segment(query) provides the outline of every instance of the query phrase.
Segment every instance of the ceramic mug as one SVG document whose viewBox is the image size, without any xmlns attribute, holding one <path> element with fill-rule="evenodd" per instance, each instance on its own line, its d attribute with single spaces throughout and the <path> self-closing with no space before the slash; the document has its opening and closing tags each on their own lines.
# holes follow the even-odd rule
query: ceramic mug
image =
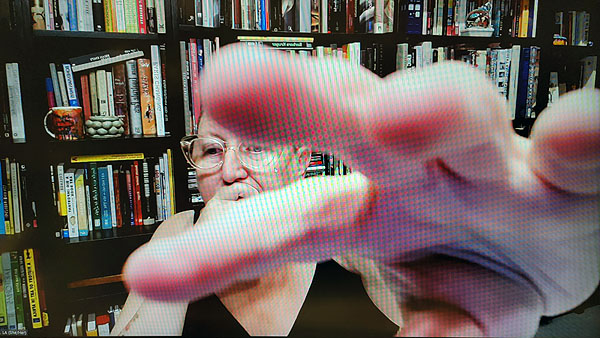
<svg viewBox="0 0 600 338">
<path fill-rule="evenodd" d="M 44 126 L 47 133 L 54 138 L 60 140 L 78 140 L 84 138 L 84 127 L 82 109 L 81 107 L 73 106 L 67 107 L 53 107 L 46 115 L 44 119 Z"/>
</svg>

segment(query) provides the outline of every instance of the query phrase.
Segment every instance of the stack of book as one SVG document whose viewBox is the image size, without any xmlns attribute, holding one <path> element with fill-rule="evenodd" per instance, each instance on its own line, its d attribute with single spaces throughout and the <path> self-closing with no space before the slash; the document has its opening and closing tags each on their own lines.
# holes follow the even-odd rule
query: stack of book
<svg viewBox="0 0 600 338">
<path fill-rule="evenodd" d="M 72 239 L 89 236 L 93 231 L 134 226 L 151 225 L 166 219 L 175 213 L 175 193 L 171 150 L 169 148 L 166 153 L 153 157 L 148 157 L 141 153 L 100 155 L 72 156 L 70 166 L 63 163 L 49 166 L 53 191 L 53 200 L 57 208 L 58 214 L 65 219 L 61 228 L 60 237 Z"/>
<path fill-rule="evenodd" d="M 299 0 L 295 1 L 275 0 L 219 0 L 213 1 L 179 0 L 179 23 L 183 24 L 210 27 L 227 27 L 236 29 L 272 31 L 285 31 L 313 33 L 380 33 L 393 32 L 395 0 Z"/>
<path fill-rule="evenodd" d="M 116 305 L 110 307 L 105 314 L 88 313 L 86 317 L 82 312 L 77 317 L 74 313 L 70 318 L 67 319 L 64 329 L 64 334 L 67 336 L 76 336 L 80 337 L 85 336 L 110 336 L 110 333 L 121 312 L 122 306 Z"/>
<path fill-rule="evenodd" d="M 38 30 L 83 31 L 93 32 L 138 33 L 142 34 L 153 33 L 166 33 L 165 12 L 165 0 L 30 0 L 33 29 Z"/>
<path fill-rule="evenodd" d="M 538 0 L 409 0 L 400 7 L 400 21 L 408 34 L 447 36 L 487 36 L 536 37 L 538 8 Z M 484 24 L 487 34 L 482 35 L 472 33 L 476 31 L 466 26 L 467 19 Z M 486 14 L 481 11 L 490 9 Z"/>
<path fill-rule="evenodd" d="M 6 63 L 0 70 L 0 139 L 4 139 L 11 140 L 15 143 L 23 143 L 26 141 L 25 132 L 22 101 L 20 79 L 19 67 L 18 63 Z"/>
<path fill-rule="evenodd" d="M 336 176 L 350 174 L 352 170 L 347 166 L 346 166 L 342 160 L 338 158 L 333 154 L 329 154 L 320 152 L 313 152 L 311 155 L 311 159 L 305 173 L 305 177 L 322 176 Z"/>
<path fill-rule="evenodd" d="M 20 251 L 2 252 L 0 262 L 0 335 L 23 335 L 32 334 L 34 330 L 49 326 L 49 320 L 42 275 L 40 273 L 39 260 L 39 252 L 35 249 L 27 249 Z"/>
<path fill-rule="evenodd" d="M 151 45 L 149 59 L 144 57 L 144 52 L 140 50 L 108 51 L 72 58 L 61 67 L 53 63 L 50 64 L 50 77 L 46 78 L 46 88 L 49 107 L 60 106 L 82 106 L 85 122 L 94 116 L 118 116 L 123 123 L 124 135 L 141 136 L 168 136 L 168 118 L 165 64 L 166 59 L 164 45 Z"/>
<path fill-rule="evenodd" d="M 0 204 L 0 235 L 12 235 L 28 231 L 37 227 L 37 218 L 35 201 L 32 200 L 27 185 L 27 170 L 25 164 L 19 163 L 13 159 L 5 158 L 0 160 L 0 176 L 2 183 L 0 186 L 0 197 L 3 201 Z"/>
</svg>

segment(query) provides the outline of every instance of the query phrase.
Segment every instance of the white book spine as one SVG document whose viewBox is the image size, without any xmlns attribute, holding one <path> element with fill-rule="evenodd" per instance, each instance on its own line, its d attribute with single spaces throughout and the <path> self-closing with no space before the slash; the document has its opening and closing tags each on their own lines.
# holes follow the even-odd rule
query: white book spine
<svg viewBox="0 0 600 338">
<path fill-rule="evenodd" d="M 165 129 L 164 110 L 162 82 L 162 73 L 160 55 L 158 45 L 151 45 L 151 56 L 152 76 L 153 90 L 155 111 L 157 136 L 165 136 Z"/>
<path fill-rule="evenodd" d="M 414 46 L 415 50 L 416 64 L 417 68 L 421 69 L 424 65 L 423 60 L 423 47 L 421 46 Z"/>
<path fill-rule="evenodd" d="M 108 100 L 108 96 L 106 80 L 106 72 L 107 71 L 103 70 L 96 71 L 97 89 L 97 93 L 99 105 L 99 116 L 109 116 Z"/>
<path fill-rule="evenodd" d="M 22 228 L 21 215 L 20 191 L 20 187 L 18 183 L 18 171 L 16 162 L 11 162 L 10 164 L 12 192 L 12 199 L 14 219 L 14 233 L 20 233 Z"/>
<path fill-rule="evenodd" d="M 67 209 L 67 221 L 69 232 L 69 238 L 78 238 L 79 236 L 78 220 L 77 209 L 76 197 L 75 182 L 75 173 L 73 169 L 70 169 L 65 172 L 64 176 L 65 184 L 66 199 Z"/>
<path fill-rule="evenodd" d="M 210 19 L 212 16 L 211 5 L 212 7 L 212 2 L 207 0 L 202 0 L 202 26 L 207 27 L 211 27 L 210 24 Z"/>
<path fill-rule="evenodd" d="M 241 0 L 241 16 L 240 14 L 241 22 L 241 29 L 245 29 L 245 30 L 249 29 L 249 24 L 248 11 L 249 1 L 253 1 L 251 0 Z"/>
<path fill-rule="evenodd" d="M 428 15 L 427 11 L 428 1 L 434 1 L 432 0 L 423 0 L 423 3 L 421 9 L 422 25 L 422 35 L 427 35 L 427 29 L 428 23 L 427 25 Z"/>
<path fill-rule="evenodd" d="M 155 3 L 156 14 L 157 28 L 157 33 L 162 34 L 166 33 L 165 2 L 165 0 L 156 0 Z"/>
<path fill-rule="evenodd" d="M 114 98 L 114 94 L 113 79 L 112 72 L 107 71 L 106 74 L 107 99 L 108 105 L 108 112 L 109 116 L 115 116 Z"/>
<path fill-rule="evenodd" d="M 63 64 L 64 75 L 66 84 L 67 98 L 70 106 L 79 106 L 79 102 L 77 96 L 77 91 L 71 66 L 70 64 Z"/>
<path fill-rule="evenodd" d="M 50 63 L 49 65 L 51 78 L 53 86 L 54 92 L 55 101 L 57 106 L 63 106 L 62 99 L 62 97 L 60 91 L 59 83 L 57 73 L 56 66 L 54 63 Z"/>
<path fill-rule="evenodd" d="M 87 0 L 76 0 L 77 23 L 78 31 L 86 31 L 87 29 L 87 24 L 85 12 L 85 1 Z"/>
<path fill-rule="evenodd" d="M 93 9 L 92 0 L 84 0 L 85 6 L 85 24 L 86 22 L 85 30 L 90 32 L 94 32 L 93 15 Z"/>
<path fill-rule="evenodd" d="M 1 262 L 3 277 L 3 285 L 6 303 L 5 304 L 6 308 L 7 322 L 8 326 L 8 330 L 17 330 L 17 321 L 15 305 L 15 297 L 13 285 L 13 278 L 16 278 L 12 274 L 10 254 L 9 252 L 2 252 L 1 255 Z"/>
<path fill-rule="evenodd" d="M 116 210 L 115 195 L 113 173 L 113 168 L 111 164 L 108 164 L 107 167 L 108 176 L 109 198 L 111 213 L 111 219 L 112 227 L 115 228 L 117 227 Z"/>
<path fill-rule="evenodd" d="M 54 20 L 53 13 L 52 0 L 42 0 L 44 9 L 44 13 L 46 28 L 46 30 L 54 30 Z"/>
<path fill-rule="evenodd" d="M 328 33 L 328 10 L 323 10 L 328 8 L 328 0 L 320 0 L 320 28 L 320 32 L 323 33 Z M 358 6 L 358 3 L 355 3 L 355 6 Z"/>
<path fill-rule="evenodd" d="M 383 23 L 384 9 L 385 5 L 384 4 L 384 0 L 375 0 L 375 8 L 374 15 L 373 28 L 373 32 L 379 34 L 384 32 L 383 27 Z"/>
<path fill-rule="evenodd" d="M 77 72 L 99 67 L 124 61 L 141 57 L 145 56 L 144 55 L 143 51 L 137 51 L 135 52 L 123 54 L 113 57 L 90 62 L 84 64 L 72 66 L 72 72 Z"/>
<path fill-rule="evenodd" d="M 534 9 L 533 19 L 532 34 L 532 38 L 534 38 L 536 37 L 537 27 L 538 7 L 538 0 L 534 0 L 534 4 L 533 11 Z"/>
<path fill-rule="evenodd" d="M 67 91 L 66 85 L 65 76 L 63 71 L 57 71 L 57 75 L 60 88 L 61 98 L 61 100 L 64 106 L 68 106 L 69 104 L 68 96 Z"/>
<path fill-rule="evenodd" d="M 124 6 L 124 0 L 112 0 L 114 4 L 114 9 L 116 10 L 115 15 L 117 22 L 117 31 L 120 33 L 125 33 L 126 31 L 125 11 Z"/>
<path fill-rule="evenodd" d="M 70 29 L 68 11 L 68 1 L 66 0 L 58 0 L 58 6 L 60 14 L 62 21 L 62 30 L 67 31 L 71 30 Z"/>
<path fill-rule="evenodd" d="M 92 232 L 94 227 L 91 209 L 91 201 L 90 188 L 88 184 L 85 185 L 85 190 L 86 204 L 87 206 L 86 211 L 87 209 L 88 231 Z"/>
<path fill-rule="evenodd" d="M 141 118 L 141 110 L 139 92 L 139 84 L 137 67 L 137 63 L 135 60 L 131 60 L 126 63 L 126 67 L 128 86 L 129 101 L 130 115 L 130 129 L 132 135 L 138 136 L 143 134 Z"/>
<path fill-rule="evenodd" d="M 24 143 L 26 139 L 24 123 L 23 111 L 19 70 L 18 63 L 7 63 L 5 65 L 7 81 L 8 97 L 11 121 L 12 137 L 14 143 Z"/>
<path fill-rule="evenodd" d="M 513 120 L 515 119 L 516 111 L 516 103 L 518 82 L 519 72 L 519 67 L 521 47 L 520 45 L 514 45 L 511 51 L 510 72 L 508 93 L 509 115 L 510 119 Z"/>
<path fill-rule="evenodd" d="M 311 0 L 299 0 L 297 9 L 295 10 L 299 11 L 299 20 L 300 18 L 299 26 L 300 32 L 309 33 L 311 32 Z M 260 6 L 260 1 L 259 4 Z"/>
<path fill-rule="evenodd" d="M 423 64 L 424 66 L 428 66 L 432 65 L 433 61 L 433 57 L 432 42 L 430 41 L 425 41 L 422 43 L 423 49 L 422 51 L 423 55 Z"/>
<path fill-rule="evenodd" d="M 206 67 L 209 63 L 211 61 L 212 53 L 212 45 L 210 40 L 208 39 L 203 39 L 203 43 L 204 63 L 204 67 Z"/>
</svg>

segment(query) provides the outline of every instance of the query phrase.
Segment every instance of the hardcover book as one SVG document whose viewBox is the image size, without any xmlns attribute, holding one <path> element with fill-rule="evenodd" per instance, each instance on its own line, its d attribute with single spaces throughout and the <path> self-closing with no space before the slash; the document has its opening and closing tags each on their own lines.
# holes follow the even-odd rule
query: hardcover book
<svg viewBox="0 0 600 338">
<path fill-rule="evenodd" d="M 155 108 L 154 97 L 152 85 L 152 80 L 151 61 L 148 59 L 138 59 L 138 70 L 139 86 L 142 128 L 144 135 L 156 135 L 157 131 L 156 125 Z"/>
</svg>

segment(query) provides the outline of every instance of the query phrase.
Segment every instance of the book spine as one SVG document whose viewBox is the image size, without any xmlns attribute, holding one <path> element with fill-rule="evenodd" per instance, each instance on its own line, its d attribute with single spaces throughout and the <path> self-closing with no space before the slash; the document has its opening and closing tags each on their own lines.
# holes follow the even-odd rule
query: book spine
<svg viewBox="0 0 600 338">
<path fill-rule="evenodd" d="M 43 2 L 44 11 L 45 15 L 45 29 L 48 30 L 55 30 L 54 15 L 53 11 L 54 12 L 52 0 L 42 0 Z"/>
<path fill-rule="evenodd" d="M 58 193 L 59 213 L 60 216 L 67 216 L 66 195 L 64 175 L 65 171 L 64 170 L 64 163 L 59 163 L 57 166 L 58 189 Z"/>
<path fill-rule="evenodd" d="M 82 98 L 82 107 L 85 121 L 89 120 L 92 115 L 90 96 L 89 75 L 87 74 L 82 74 L 80 77 L 81 88 Z"/>
<path fill-rule="evenodd" d="M 11 235 L 15 233 L 15 222 L 14 213 L 15 213 L 13 201 L 12 176 L 11 169 L 11 165 L 10 161 L 7 157 L 5 160 L 5 167 L 6 187 L 5 191 L 7 191 L 7 198 L 6 198 L 8 209 L 8 216 L 9 222 L 6 228 L 6 234 Z"/>
<path fill-rule="evenodd" d="M 58 10 L 60 17 L 60 25 L 59 29 L 61 30 L 68 31 L 70 30 L 69 19 L 69 14 L 67 0 L 57 0 L 58 2 Z"/>
<path fill-rule="evenodd" d="M 21 211 L 20 194 L 20 190 L 19 186 L 18 177 L 17 162 L 10 162 L 10 170 L 12 197 L 13 219 L 13 225 L 12 229 L 13 233 L 20 233 L 22 228 Z"/>
<path fill-rule="evenodd" d="M 104 23 L 105 31 L 108 32 L 113 32 L 113 24 L 112 17 L 113 19 L 112 6 L 112 1 L 115 1 L 113 0 L 103 0 L 104 14 Z"/>
<path fill-rule="evenodd" d="M 175 214 L 176 207 L 175 192 L 175 186 L 173 168 L 172 152 L 171 149 L 167 149 L 166 156 L 167 162 L 166 160 L 167 166 L 168 190 L 170 198 L 169 213 L 169 217 Z"/>
<path fill-rule="evenodd" d="M 145 135 L 156 135 L 157 131 L 156 124 L 153 89 L 152 84 L 152 80 L 151 63 L 149 59 L 138 59 L 138 68 L 140 99 L 142 127 L 143 133 Z"/>
<path fill-rule="evenodd" d="M 112 71 L 106 71 L 106 84 L 107 94 L 108 112 L 108 116 L 115 116 L 115 108 L 114 95 L 114 91 L 113 76 Z"/>
<path fill-rule="evenodd" d="M 156 127 L 156 132 L 157 136 L 165 136 L 165 128 L 164 109 L 162 87 L 162 69 L 160 57 L 159 49 L 157 45 L 151 45 L 151 55 L 152 77 L 152 90 L 154 98 L 155 121 Z"/>
<path fill-rule="evenodd" d="M 156 22 L 155 0 L 146 0 L 146 7 L 147 27 L 148 33 L 157 33 Z"/>
<path fill-rule="evenodd" d="M 127 32 L 126 28 L 125 9 L 124 4 L 124 0 L 113 0 L 115 4 L 116 13 L 117 31 L 117 32 L 121 33 L 125 33 Z"/>
<path fill-rule="evenodd" d="M 137 136 L 143 135 L 142 122 L 140 100 L 139 83 L 138 79 L 137 62 L 134 60 L 130 60 L 126 62 L 126 71 L 128 88 L 128 92 L 130 116 L 130 131 L 132 135 Z"/>
<path fill-rule="evenodd" d="M 113 169 L 113 182 L 115 213 L 116 227 L 121 228 L 122 226 L 122 218 L 121 201 L 119 179 L 119 170 L 117 169 Z"/>
<path fill-rule="evenodd" d="M 138 25 L 138 29 L 139 33 L 146 34 L 148 33 L 147 24 L 146 0 L 137 0 Z"/>
<path fill-rule="evenodd" d="M 22 285 L 23 283 L 19 269 L 18 253 L 16 251 L 12 251 L 9 255 L 10 255 L 10 262 L 13 281 L 14 298 L 16 317 L 17 324 L 17 328 L 20 332 L 24 332 L 25 328 L 25 320 L 23 298 L 23 292 Z"/>
<path fill-rule="evenodd" d="M 119 116 L 124 125 L 124 135 L 129 135 L 129 112 L 127 100 L 127 86 L 125 70 L 125 64 L 121 63 L 114 66 L 113 69 L 114 104 L 115 116 Z"/>
<path fill-rule="evenodd" d="M 189 44 L 189 58 L 191 62 L 191 78 L 192 106 L 193 108 L 192 113 L 193 121 L 192 129 L 195 130 L 197 121 L 200 118 L 201 114 L 200 87 L 199 89 L 199 63 L 202 57 L 203 51 L 199 43 L 197 46 L 197 40 L 192 38 Z"/>
<path fill-rule="evenodd" d="M 8 317 L 6 303 L 5 293 L 4 288 L 5 288 L 4 283 L 5 283 L 4 278 L 4 276 L 2 260 L 0 258 L 0 330 L 6 330 L 8 326 Z"/>
<path fill-rule="evenodd" d="M 7 82 L 8 96 L 10 111 L 10 116 L 13 142 L 18 143 L 24 143 L 26 140 L 23 113 L 19 68 L 17 63 L 5 63 Z"/>
<path fill-rule="evenodd" d="M 134 161 L 131 168 L 131 173 L 132 185 L 134 209 L 135 222 L 133 223 L 136 225 L 143 225 L 142 209 L 141 204 L 141 195 L 139 173 L 139 165 L 138 161 Z"/>
<path fill-rule="evenodd" d="M 190 107 L 190 96 L 188 82 L 189 84 L 190 79 L 188 51 L 187 50 L 185 41 L 179 41 L 180 51 L 180 63 L 181 67 L 182 87 L 183 101 L 184 117 L 184 121 L 185 135 L 191 135 L 192 131 L 191 126 L 192 122 L 192 117 Z"/>
<path fill-rule="evenodd" d="M 110 197 L 108 177 L 108 171 L 106 166 L 101 166 L 103 167 L 98 167 L 98 178 L 100 198 L 101 212 L 101 229 L 112 229 L 111 219 L 112 221 L 110 202 Z"/>
<path fill-rule="evenodd" d="M 135 209 L 136 207 L 134 202 L 133 183 L 131 170 L 131 166 L 129 170 L 125 170 L 125 175 L 128 197 L 128 201 L 129 203 L 128 208 L 128 212 L 130 225 L 135 225 Z"/>
<path fill-rule="evenodd" d="M 28 330 L 32 329 L 32 323 L 33 323 L 31 315 L 30 306 L 28 287 L 28 283 L 25 264 L 24 259 L 24 252 L 20 251 L 16 252 L 18 257 L 19 273 L 21 281 L 23 308 L 24 317 L 25 329 Z"/>
<path fill-rule="evenodd" d="M 142 165 L 142 178 L 141 187 L 143 191 L 142 196 L 142 209 L 143 225 L 154 225 L 155 221 L 152 211 L 152 205 L 151 186 L 150 174 L 148 162 L 147 160 L 143 160 Z"/>
<path fill-rule="evenodd" d="M 88 233 L 94 230 L 94 221 L 92 215 L 91 195 L 90 184 L 90 177 L 89 166 L 85 165 L 85 178 L 84 176 L 85 183 L 85 189 L 86 207 L 87 205 L 86 212 L 88 228 Z"/>
<path fill-rule="evenodd" d="M 77 23 L 78 31 L 87 31 L 86 19 L 85 14 L 85 0 L 76 0 L 76 6 L 77 15 L 76 13 L 77 19 Z"/>
<path fill-rule="evenodd" d="M 138 33 L 139 29 L 137 9 L 137 0 L 124 0 L 124 9 L 125 15 L 126 33 Z"/>
<path fill-rule="evenodd" d="M 90 208 L 92 213 L 93 227 L 95 229 L 101 229 L 102 225 L 101 223 L 102 219 L 101 208 L 101 200 L 99 188 L 99 183 L 98 168 L 96 162 L 89 163 L 90 183 L 89 181 L 90 189 Z"/>
<path fill-rule="evenodd" d="M 32 321 L 32 328 L 35 329 L 41 328 L 43 327 L 41 310 L 39 301 L 37 279 L 36 272 L 36 268 L 34 258 L 33 249 L 25 249 L 23 255 L 24 253 L 25 274 L 26 272 L 27 288 L 28 296 L 30 308 L 30 312 Z"/>
<path fill-rule="evenodd" d="M 64 173 L 65 179 L 65 186 L 67 206 L 67 218 L 69 233 L 69 238 L 77 238 L 79 235 L 78 217 L 77 210 L 76 192 L 75 181 L 75 174 L 74 169 L 69 169 Z"/>
<path fill-rule="evenodd" d="M 106 78 L 106 70 L 97 70 L 96 73 L 96 91 L 97 89 L 99 116 L 109 116 L 108 92 Z"/>
<path fill-rule="evenodd" d="M 87 210 L 85 190 L 84 177 L 84 170 L 78 169 L 75 175 L 75 198 L 77 206 L 78 233 L 79 237 L 84 237 L 89 235 L 88 225 L 87 218 Z"/>
<path fill-rule="evenodd" d="M 66 85 L 68 101 L 70 106 L 79 106 L 79 102 L 77 96 L 77 90 L 74 79 L 72 69 L 70 64 L 63 64 L 63 67 Z"/>
<path fill-rule="evenodd" d="M 64 106 L 68 106 L 68 95 L 66 87 L 66 83 L 63 71 L 57 71 L 57 76 L 60 90 L 61 100 Z"/>
<path fill-rule="evenodd" d="M 93 22 L 94 31 L 100 32 L 104 32 L 106 30 L 105 27 L 105 17 L 103 0 L 92 0 Z"/>
<path fill-rule="evenodd" d="M 96 73 L 97 72 L 93 71 L 89 73 L 90 94 L 91 106 L 91 116 L 99 116 L 99 108 L 98 95 L 97 84 Z"/>
<path fill-rule="evenodd" d="M 108 183 L 109 200 L 110 212 L 111 217 L 110 219 L 112 229 L 117 227 L 116 214 L 115 195 L 113 177 L 113 168 L 111 164 L 107 164 L 106 168 Z"/>
<path fill-rule="evenodd" d="M 155 0 L 156 16 L 157 28 L 157 33 L 162 34 L 166 33 L 166 28 L 165 7 L 165 0 Z"/>
<path fill-rule="evenodd" d="M 0 215 L 0 235 L 6 235 L 6 217 L 5 212 L 6 210 L 4 204 L 4 186 L 5 186 L 4 182 L 3 165 L 1 160 L 0 163 Z"/>
<path fill-rule="evenodd" d="M 132 225 L 130 218 L 131 213 L 129 206 L 129 199 L 127 179 L 127 175 L 126 166 L 122 163 L 119 167 L 118 179 L 119 189 L 119 193 L 121 216 L 121 222 L 122 226 L 128 226 Z"/>
<path fill-rule="evenodd" d="M 52 82 L 54 90 L 54 94 L 55 98 L 56 106 L 63 106 L 62 99 L 62 95 L 61 97 L 59 83 L 57 73 L 56 66 L 54 63 L 50 63 L 49 65 Z"/>
<path fill-rule="evenodd" d="M 3 252 L 1 255 L 1 268 L 3 276 L 3 284 L 5 300 L 6 315 L 8 327 L 8 330 L 17 330 L 17 321 L 16 314 L 12 272 L 10 260 L 10 252 Z"/>
<path fill-rule="evenodd" d="M 35 216 L 34 205 L 34 201 L 30 199 L 27 186 L 27 169 L 25 164 L 19 162 L 18 166 L 19 176 L 19 182 L 21 201 L 21 208 L 23 212 L 22 219 L 22 223 L 24 226 L 24 230 L 37 227 L 37 221 Z"/>
<path fill-rule="evenodd" d="M 163 217 L 163 206 L 162 199 L 163 201 L 162 184 L 160 170 L 160 164 L 155 164 L 154 169 L 154 181 L 155 185 L 154 189 L 156 197 L 156 204 L 157 208 L 156 217 L 156 221 L 162 221 L 166 218 Z M 159 161 L 160 163 L 160 158 Z"/>
<path fill-rule="evenodd" d="M 166 62 L 167 59 L 166 54 L 166 45 L 162 43 L 159 47 L 159 51 L 161 63 L 161 77 L 162 91 L 163 109 L 164 125 L 165 135 L 170 135 L 170 127 L 168 109 L 168 105 L 167 98 L 168 100 L 167 89 Z"/>
</svg>

